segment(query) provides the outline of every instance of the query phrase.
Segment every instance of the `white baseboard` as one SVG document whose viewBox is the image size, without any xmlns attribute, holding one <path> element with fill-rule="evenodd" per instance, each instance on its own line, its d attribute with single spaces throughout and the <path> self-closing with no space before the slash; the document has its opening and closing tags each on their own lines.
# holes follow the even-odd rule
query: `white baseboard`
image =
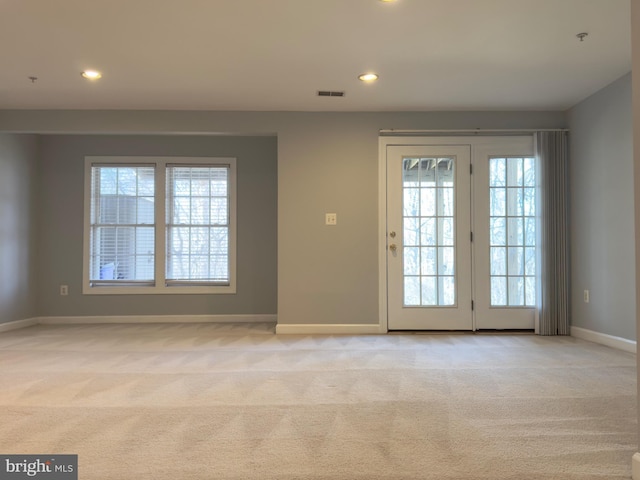
<svg viewBox="0 0 640 480">
<path fill-rule="evenodd" d="M 0 332 L 5 332 L 18 329 L 36 325 L 38 324 L 38 318 L 29 318 L 31 319 L 26 319 L 8 322 L 0 324 Z"/>
<path fill-rule="evenodd" d="M 277 314 L 258 314 L 256 315 L 150 315 L 128 316 L 61 316 L 41 317 L 0 324 L 0 332 L 41 324 L 46 325 L 100 324 L 134 324 L 157 323 L 277 323 Z M 329 335 L 333 334 L 340 335 L 376 334 L 385 333 L 378 324 L 285 324 L 276 326 L 276 334 L 322 334 Z"/>
<path fill-rule="evenodd" d="M 637 342 L 623 338 L 597 332 L 579 327 L 571 326 L 571 336 L 607 346 L 635 354 L 637 350 Z"/>
<path fill-rule="evenodd" d="M 148 315 L 126 316 L 76 316 L 40 317 L 37 323 L 48 325 L 75 324 L 120 324 L 129 323 L 133 324 L 154 323 L 275 323 L 277 320 L 277 315 L 273 314 L 241 315 Z"/>
<path fill-rule="evenodd" d="M 319 334 L 330 335 L 334 334 L 339 335 L 378 334 L 383 333 L 379 324 L 278 324 L 276 327 L 276 334 Z"/>
<path fill-rule="evenodd" d="M 632 479 L 635 480 L 640 480 L 640 453 L 635 453 L 632 457 Z"/>
</svg>

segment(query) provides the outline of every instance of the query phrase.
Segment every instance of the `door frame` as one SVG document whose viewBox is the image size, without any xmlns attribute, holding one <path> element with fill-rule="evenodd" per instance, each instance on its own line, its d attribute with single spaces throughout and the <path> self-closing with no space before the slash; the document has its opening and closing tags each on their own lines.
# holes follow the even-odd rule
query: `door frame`
<svg viewBox="0 0 640 480">
<path fill-rule="evenodd" d="M 426 146 L 449 145 L 469 145 L 471 149 L 471 162 L 473 163 L 476 147 L 493 142 L 496 137 L 522 136 L 530 137 L 531 133 L 522 131 L 518 132 L 501 131 L 490 134 L 478 135 L 469 135 L 465 133 L 460 135 L 451 134 L 447 135 L 434 135 L 410 136 L 403 136 L 383 135 L 379 136 L 378 181 L 378 244 L 379 290 L 378 294 L 379 302 L 379 333 L 388 333 L 388 288 L 387 245 L 388 238 L 387 231 L 387 216 L 388 212 L 387 205 L 387 147 L 396 146 Z M 475 315 L 472 315 L 472 331 L 477 331 Z M 474 182 L 471 181 L 471 198 L 474 198 Z M 472 281 L 472 296 L 475 297 L 475 285 Z M 472 226 L 475 220 L 473 209 L 471 215 Z"/>
</svg>

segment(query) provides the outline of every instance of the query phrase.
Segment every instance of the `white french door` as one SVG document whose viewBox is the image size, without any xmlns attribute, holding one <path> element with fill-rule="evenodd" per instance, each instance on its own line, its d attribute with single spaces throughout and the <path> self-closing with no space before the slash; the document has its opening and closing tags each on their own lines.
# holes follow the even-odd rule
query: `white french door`
<svg viewBox="0 0 640 480">
<path fill-rule="evenodd" d="M 533 329 L 535 325 L 537 281 L 537 235 L 536 194 L 538 187 L 532 137 L 508 137 L 504 138 L 489 138 L 474 147 L 473 197 L 474 219 L 473 225 L 474 239 L 473 247 L 474 269 L 474 316 L 476 329 Z"/>
<path fill-rule="evenodd" d="M 471 301 L 470 188 L 470 149 L 469 145 L 437 146 L 391 146 L 387 148 L 388 255 L 388 276 L 389 328 L 393 330 L 468 330 L 472 329 Z"/>
<path fill-rule="evenodd" d="M 387 321 L 389 330 L 465 330 L 488 329 L 532 329 L 534 325 L 536 296 L 536 179 L 532 137 L 528 136 L 432 139 L 407 139 L 412 145 L 393 144 L 389 139 L 383 142 L 386 180 L 386 237 Z"/>
</svg>

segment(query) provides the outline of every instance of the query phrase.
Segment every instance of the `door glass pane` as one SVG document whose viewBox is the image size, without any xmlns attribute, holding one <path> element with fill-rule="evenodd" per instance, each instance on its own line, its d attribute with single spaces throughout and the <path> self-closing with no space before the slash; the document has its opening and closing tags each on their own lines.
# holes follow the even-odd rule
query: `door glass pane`
<svg viewBox="0 0 640 480">
<path fill-rule="evenodd" d="M 452 305 L 455 301 L 455 286 L 454 277 L 446 276 L 438 277 L 439 286 L 438 284 L 439 302 L 440 305 Z"/>
<path fill-rule="evenodd" d="M 420 241 L 421 227 L 419 218 L 406 218 L 404 224 L 404 237 L 403 235 L 404 246 L 415 246 L 420 245 Z"/>
<path fill-rule="evenodd" d="M 490 254 L 491 276 L 506 275 L 507 270 L 506 263 L 506 248 L 502 247 L 490 247 Z"/>
<path fill-rule="evenodd" d="M 523 248 L 521 247 L 508 247 L 508 271 L 509 275 L 516 275 L 520 276 L 524 275 Z"/>
<path fill-rule="evenodd" d="M 406 188 L 405 186 L 403 195 L 404 217 L 418 217 L 420 210 L 420 189 L 414 188 Z"/>
<path fill-rule="evenodd" d="M 437 253 L 438 249 L 433 247 L 428 247 L 426 248 L 422 248 L 421 269 L 421 274 L 425 276 L 438 275 L 438 260 Z"/>
<path fill-rule="evenodd" d="M 494 188 L 492 187 L 490 191 L 490 215 L 498 217 L 501 216 L 505 216 L 506 196 L 506 189 L 502 188 Z"/>
<path fill-rule="evenodd" d="M 403 248 L 402 252 L 404 276 L 404 306 L 454 306 L 456 301 L 455 254 L 455 158 L 449 157 L 438 158 L 430 157 L 404 157 L 403 162 Z"/>
<path fill-rule="evenodd" d="M 437 249 L 439 253 L 438 264 L 438 271 L 439 275 L 443 275 L 452 276 L 455 274 L 454 253 L 454 247 L 442 247 Z"/>
<path fill-rule="evenodd" d="M 508 288 L 509 306 L 524 306 L 524 277 L 509 277 L 508 282 Z"/>
<path fill-rule="evenodd" d="M 454 244 L 454 217 L 446 217 L 444 218 L 438 218 L 438 245 L 453 246 Z"/>
<path fill-rule="evenodd" d="M 525 158 L 524 161 L 523 175 L 524 177 L 524 186 L 532 187 L 536 187 L 536 175 L 535 162 L 534 158 Z"/>
<path fill-rule="evenodd" d="M 420 277 L 414 276 L 404 276 L 404 300 L 405 306 L 419 306 L 421 301 L 420 281 Z"/>
<path fill-rule="evenodd" d="M 536 219 L 533 217 L 525 217 L 525 245 L 530 246 L 536 246 Z"/>
<path fill-rule="evenodd" d="M 491 306 L 534 306 L 536 297 L 535 288 L 536 256 L 535 246 L 536 230 L 536 177 L 535 158 L 491 158 L 489 172 L 490 214 L 489 225 L 491 292 Z"/>
<path fill-rule="evenodd" d="M 524 188 L 524 215 L 531 217 L 535 216 L 535 188 Z"/>
<path fill-rule="evenodd" d="M 501 217 L 491 217 L 490 220 L 490 241 L 491 245 L 506 245 L 506 225 L 505 218 Z"/>
<path fill-rule="evenodd" d="M 508 244 L 511 245 L 518 246 L 523 245 L 524 241 L 523 222 L 523 218 L 519 217 L 508 217 Z"/>
<path fill-rule="evenodd" d="M 505 186 L 506 174 L 506 159 L 502 158 L 493 158 L 490 162 L 490 184 L 494 187 L 501 187 Z"/>
<path fill-rule="evenodd" d="M 491 306 L 507 306 L 507 296 L 506 277 L 491 277 Z"/>
<path fill-rule="evenodd" d="M 438 293 L 437 282 L 437 277 L 433 276 L 429 277 L 425 276 L 421 278 L 422 286 L 422 306 L 437 306 L 438 304 L 437 291 Z"/>
<path fill-rule="evenodd" d="M 420 188 L 421 200 L 421 211 L 420 213 L 422 217 L 436 217 L 436 188 Z"/>
<path fill-rule="evenodd" d="M 507 191 L 508 198 L 507 203 L 508 208 L 507 215 L 511 217 L 518 217 L 523 215 L 524 202 L 523 201 L 523 188 L 508 188 Z"/>
<path fill-rule="evenodd" d="M 455 214 L 453 212 L 454 202 L 454 188 L 439 188 L 438 191 L 438 215 L 451 217 Z"/>
<path fill-rule="evenodd" d="M 523 185 L 523 158 L 507 158 L 507 186 L 512 187 L 519 187 Z"/>
<path fill-rule="evenodd" d="M 535 277 L 525 277 L 525 291 L 526 299 L 525 297 L 526 306 L 535 306 L 536 302 L 536 292 L 535 287 L 536 281 Z"/>
<path fill-rule="evenodd" d="M 403 249 L 404 255 L 404 275 L 420 275 L 420 248 L 416 247 L 406 247 Z"/>
<path fill-rule="evenodd" d="M 536 252 L 534 247 L 525 248 L 525 275 L 530 276 L 535 276 L 536 268 Z"/>
<path fill-rule="evenodd" d="M 438 158 L 436 162 L 437 163 L 436 182 L 437 186 L 442 187 L 454 187 L 454 160 L 451 158 Z"/>
<path fill-rule="evenodd" d="M 434 246 L 437 245 L 437 218 L 427 218 L 425 219 L 420 219 L 421 223 L 421 244 L 424 245 Z"/>
</svg>

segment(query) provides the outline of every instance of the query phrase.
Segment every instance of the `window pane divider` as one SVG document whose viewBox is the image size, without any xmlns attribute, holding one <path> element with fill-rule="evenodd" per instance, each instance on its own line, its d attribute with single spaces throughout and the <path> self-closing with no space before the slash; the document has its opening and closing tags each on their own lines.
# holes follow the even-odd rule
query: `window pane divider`
<svg viewBox="0 0 640 480">
<path fill-rule="evenodd" d="M 157 285 L 165 285 L 166 260 L 166 240 L 167 230 L 164 226 L 167 218 L 165 210 L 166 200 L 166 166 L 162 164 L 157 168 L 156 181 L 156 192 L 155 201 L 157 206 L 155 213 L 155 224 L 164 227 L 155 229 L 155 243 L 157 255 L 157 260 L 155 266 L 155 276 Z"/>
<path fill-rule="evenodd" d="M 169 162 L 163 164 L 165 168 L 181 167 L 188 168 L 196 168 L 205 166 L 209 166 L 221 168 L 231 168 L 231 162 L 226 163 L 223 161 L 217 161 L 217 158 L 215 164 L 211 163 L 201 163 L 195 162 L 191 163 L 187 162 L 183 163 L 175 163 Z"/>
<path fill-rule="evenodd" d="M 103 286 L 154 286 L 156 282 L 152 281 L 142 280 L 138 281 L 134 280 L 91 280 L 90 282 L 92 286 L 96 287 Z"/>
<path fill-rule="evenodd" d="M 101 162 L 92 162 L 91 165 L 93 167 L 100 167 L 115 168 L 119 167 L 138 168 L 153 168 L 157 167 L 156 162 L 142 163 L 117 162 L 110 163 L 108 162 L 99 163 Z"/>
<path fill-rule="evenodd" d="M 135 224 L 126 223 L 128 224 L 122 223 L 93 223 L 90 227 L 120 227 L 124 228 L 143 227 L 152 228 L 150 227 L 155 227 L 156 223 L 141 223 Z"/>
<path fill-rule="evenodd" d="M 226 281 L 220 282 L 222 281 L 209 281 L 187 280 L 181 280 L 167 279 L 165 283 L 166 286 L 229 286 L 230 282 Z"/>
</svg>

